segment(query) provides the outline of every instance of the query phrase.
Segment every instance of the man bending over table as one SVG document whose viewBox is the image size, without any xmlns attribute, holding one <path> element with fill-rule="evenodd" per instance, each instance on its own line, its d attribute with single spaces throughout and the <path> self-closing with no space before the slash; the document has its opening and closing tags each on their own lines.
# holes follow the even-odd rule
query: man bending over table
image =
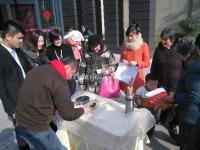
<svg viewBox="0 0 200 150">
<path fill-rule="evenodd" d="M 67 84 L 67 80 L 71 79 L 76 72 L 77 71 L 78 63 L 76 60 L 69 58 L 64 58 L 62 61 L 58 60 L 53 60 L 48 64 L 35 68 L 28 73 L 24 82 L 23 83 L 18 95 L 16 111 L 16 131 L 20 136 L 24 138 L 29 145 L 31 150 L 62 150 L 66 149 L 61 143 L 53 131 L 49 126 L 49 124 L 52 120 L 55 109 L 57 109 L 61 117 L 65 120 L 71 121 L 76 119 L 85 113 L 89 113 L 91 111 L 90 107 L 74 108 L 73 102 L 71 101 L 69 89 Z"/>
</svg>

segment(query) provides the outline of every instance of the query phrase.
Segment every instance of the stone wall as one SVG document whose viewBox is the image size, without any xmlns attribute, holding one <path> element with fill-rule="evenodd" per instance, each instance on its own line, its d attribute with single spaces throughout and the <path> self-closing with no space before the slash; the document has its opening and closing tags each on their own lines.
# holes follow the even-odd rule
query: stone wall
<svg viewBox="0 0 200 150">
<path fill-rule="evenodd" d="M 122 0 L 103 0 L 104 8 L 104 12 L 105 36 L 104 34 L 106 43 L 110 49 L 119 54 L 121 44 L 123 43 L 124 38 L 124 33 L 130 22 L 134 19 L 139 20 L 142 29 L 142 33 L 145 41 L 149 44 L 150 49 L 152 50 L 154 40 L 155 26 L 155 0 L 129 0 L 129 2 Z M 73 24 L 77 25 L 86 24 L 90 27 L 91 31 L 96 34 L 102 34 L 102 26 L 101 22 L 102 17 L 100 0 L 99 1 L 93 0 L 68 0 L 66 1 L 62 1 L 63 9 L 63 13 L 64 25 L 69 25 L 67 24 L 73 25 Z"/>
<path fill-rule="evenodd" d="M 155 14 L 156 0 L 130 0 L 129 11 L 130 9 L 129 14 L 130 12 L 129 18 L 130 22 L 129 20 L 130 24 L 132 20 L 138 20 L 140 24 L 141 28 L 142 36 L 143 34 L 144 41 L 146 41 L 149 45 L 151 52 L 151 54 L 154 49 L 154 45 L 155 29 Z"/>
<path fill-rule="evenodd" d="M 188 7 L 188 0 L 175 0 L 177 1 L 171 0 L 157 0 L 156 3 L 156 25 L 155 23 L 156 31 L 156 44 L 157 44 L 160 38 L 159 36 L 161 31 L 165 28 L 168 27 L 172 27 L 176 29 L 178 31 L 180 30 L 178 25 L 182 20 L 186 19 L 187 15 Z M 196 19 L 200 19 L 200 0 L 193 0 L 193 8 L 192 17 Z"/>
<path fill-rule="evenodd" d="M 76 7 L 77 7 L 76 2 L 76 0 L 62 0 L 63 17 L 63 19 L 65 28 L 70 25 L 73 25 L 78 26 L 78 19 Z"/>
</svg>

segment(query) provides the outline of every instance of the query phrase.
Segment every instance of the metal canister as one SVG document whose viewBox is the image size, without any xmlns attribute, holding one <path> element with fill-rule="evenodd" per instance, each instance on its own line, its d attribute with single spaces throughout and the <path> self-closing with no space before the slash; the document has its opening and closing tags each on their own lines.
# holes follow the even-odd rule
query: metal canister
<svg viewBox="0 0 200 150">
<path fill-rule="evenodd" d="M 125 96 L 125 113 L 126 113 L 130 112 L 134 110 L 133 96 L 132 93 L 133 95 L 133 90 L 131 86 L 128 86 L 126 95 Z"/>
</svg>

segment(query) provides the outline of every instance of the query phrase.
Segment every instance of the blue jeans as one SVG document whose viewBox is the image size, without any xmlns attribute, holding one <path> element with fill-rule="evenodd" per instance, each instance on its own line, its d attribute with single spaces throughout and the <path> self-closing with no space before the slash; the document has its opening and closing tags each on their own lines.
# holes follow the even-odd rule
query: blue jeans
<svg viewBox="0 0 200 150">
<path fill-rule="evenodd" d="M 64 147 L 59 140 L 54 131 L 50 128 L 46 131 L 32 131 L 28 130 L 17 123 L 16 123 L 15 127 L 16 131 L 28 144 L 31 150 L 66 150 L 68 149 Z"/>
</svg>

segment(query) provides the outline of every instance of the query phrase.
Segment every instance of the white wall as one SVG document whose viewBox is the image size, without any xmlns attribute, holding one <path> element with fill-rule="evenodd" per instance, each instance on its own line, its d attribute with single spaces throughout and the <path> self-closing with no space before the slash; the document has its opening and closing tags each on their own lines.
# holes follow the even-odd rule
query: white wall
<svg viewBox="0 0 200 150">
<path fill-rule="evenodd" d="M 188 4 L 188 0 L 156 0 L 156 36 L 158 40 L 161 31 L 165 28 L 170 26 L 175 28 L 175 29 L 179 30 L 178 23 L 179 25 L 179 22 L 185 19 L 186 19 L 187 15 Z M 193 0 L 193 11 L 192 16 L 193 18 L 200 19 L 200 0 Z"/>
</svg>

